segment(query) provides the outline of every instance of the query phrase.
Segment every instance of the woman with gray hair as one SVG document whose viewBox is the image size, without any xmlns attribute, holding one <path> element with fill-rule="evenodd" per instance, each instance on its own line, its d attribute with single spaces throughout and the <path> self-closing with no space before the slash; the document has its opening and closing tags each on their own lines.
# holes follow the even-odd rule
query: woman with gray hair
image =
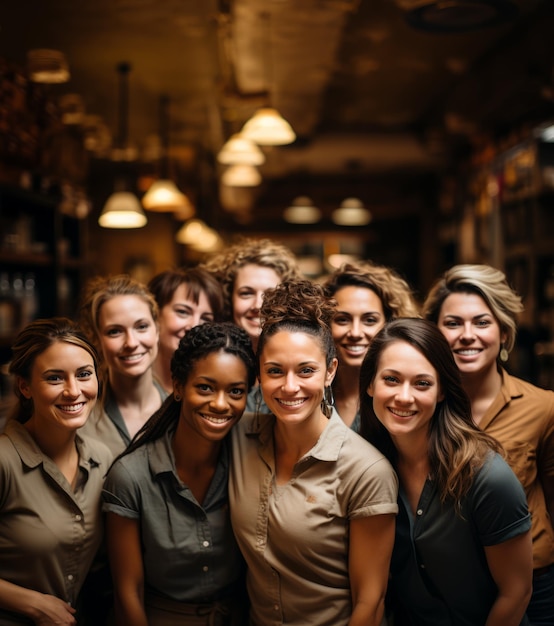
<svg viewBox="0 0 554 626">
<path fill-rule="evenodd" d="M 521 298 L 509 285 L 503 272 L 488 265 L 465 265 L 456 265 L 445 272 L 432 287 L 423 305 L 423 316 L 435 323 L 448 341 L 461 374 L 464 388 L 470 397 L 473 419 L 480 428 L 499 441 L 507 452 L 507 459 L 524 488 L 532 518 L 533 555 L 534 562 L 533 593 L 527 614 L 533 626 L 554 625 L 554 531 L 552 523 L 554 516 L 554 392 L 537 387 L 508 373 L 503 366 L 515 343 L 518 315 L 523 309 Z"/>
</svg>

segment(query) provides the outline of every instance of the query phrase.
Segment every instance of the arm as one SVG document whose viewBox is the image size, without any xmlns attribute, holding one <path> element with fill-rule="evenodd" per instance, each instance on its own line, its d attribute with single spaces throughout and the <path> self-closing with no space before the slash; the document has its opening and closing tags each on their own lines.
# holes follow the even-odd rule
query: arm
<svg viewBox="0 0 554 626">
<path fill-rule="evenodd" d="M 497 598 L 491 609 L 485 626 L 519 626 L 531 597 L 532 589 L 532 570 L 533 566 L 531 532 L 530 531 L 494 546 L 485 546 L 485 554 L 489 568 L 498 588 Z"/>
<path fill-rule="evenodd" d="M 76 626 L 76 621 L 74 615 L 76 610 L 59 598 L 16 585 L 4 580 L 0 580 L 0 607 L 4 609 L 18 613 L 30 619 L 38 626 Z"/>
<path fill-rule="evenodd" d="M 147 620 L 144 608 L 144 576 L 139 524 L 138 520 L 123 517 L 108 511 L 107 516 L 107 545 L 114 587 L 114 599 L 115 623 L 119 626 L 148 626 Z"/>
<path fill-rule="evenodd" d="M 353 609 L 349 626 L 380 626 L 384 613 L 384 601 L 389 575 L 389 569 L 395 534 L 395 515 L 390 514 L 354 519 L 350 521 L 349 570 Z"/>
</svg>

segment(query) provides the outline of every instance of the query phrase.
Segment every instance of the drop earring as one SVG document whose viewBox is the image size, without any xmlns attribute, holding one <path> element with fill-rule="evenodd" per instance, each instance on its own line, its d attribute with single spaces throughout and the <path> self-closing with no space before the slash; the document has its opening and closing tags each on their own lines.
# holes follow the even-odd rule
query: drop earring
<svg viewBox="0 0 554 626">
<path fill-rule="evenodd" d="M 505 344 L 502 344 L 499 356 L 500 360 L 504 363 L 508 361 L 509 355 L 508 351 L 507 350 L 504 345 Z"/>
</svg>

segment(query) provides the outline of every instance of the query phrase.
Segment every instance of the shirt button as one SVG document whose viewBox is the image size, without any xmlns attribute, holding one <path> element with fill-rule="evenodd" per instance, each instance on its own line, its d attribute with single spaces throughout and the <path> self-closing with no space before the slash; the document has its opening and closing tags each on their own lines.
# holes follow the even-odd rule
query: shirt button
<svg viewBox="0 0 554 626">
<path fill-rule="evenodd" d="M 206 540 L 204 541 L 203 541 L 202 545 L 204 546 L 202 547 L 207 547 L 211 544 L 208 543 L 210 542 Z"/>
<path fill-rule="evenodd" d="M 209 567 L 205 565 L 206 566 L 202 566 L 204 567 L 202 568 L 204 572 L 207 572 L 209 569 Z"/>
<path fill-rule="evenodd" d="M 76 514 L 78 515 L 75 515 L 75 521 L 81 521 L 82 517 L 80 514 Z"/>
<path fill-rule="evenodd" d="M 425 569 L 425 565 L 424 564 L 420 564 L 420 567 L 421 569 Z"/>
<path fill-rule="evenodd" d="M 277 611 L 279 610 L 279 605 L 275 604 L 273 608 L 276 612 Z"/>
<path fill-rule="evenodd" d="M 423 510 L 422 509 L 418 509 L 416 512 L 418 516 L 421 516 L 423 514 Z"/>
<path fill-rule="evenodd" d="M 69 574 L 67 577 L 68 580 L 71 581 L 73 580 L 73 575 Z"/>
</svg>

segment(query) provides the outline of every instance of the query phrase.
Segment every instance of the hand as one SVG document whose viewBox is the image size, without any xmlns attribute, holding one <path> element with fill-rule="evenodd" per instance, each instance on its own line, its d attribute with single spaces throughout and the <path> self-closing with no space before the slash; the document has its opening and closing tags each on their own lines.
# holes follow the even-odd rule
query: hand
<svg viewBox="0 0 554 626">
<path fill-rule="evenodd" d="M 64 601 L 52 595 L 39 594 L 36 605 L 33 608 L 33 620 L 37 626 L 76 626 L 77 623 L 75 617 L 76 610 Z"/>
</svg>

